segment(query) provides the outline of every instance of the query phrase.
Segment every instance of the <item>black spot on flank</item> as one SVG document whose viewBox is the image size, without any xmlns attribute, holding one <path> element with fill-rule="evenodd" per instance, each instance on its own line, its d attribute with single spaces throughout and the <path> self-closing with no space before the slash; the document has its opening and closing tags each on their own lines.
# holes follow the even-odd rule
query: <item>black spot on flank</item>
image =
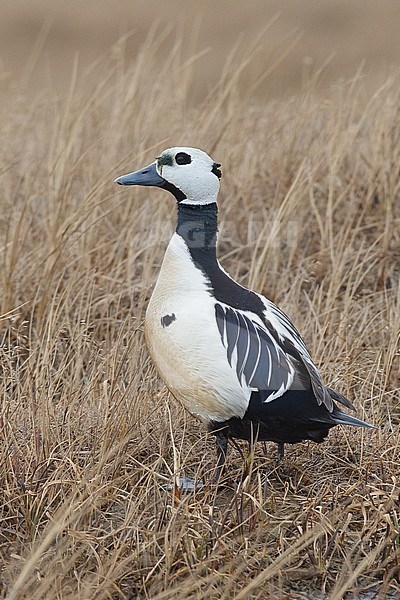
<svg viewBox="0 0 400 600">
<path fill-rule="evenodd" d="M 179 165 L 190 164 L 192 160 L 191 156 L 188 154 L 184 152 L 180 152 L 176 154 L 175 159 L 176 163 Z"/>
<path fill-rule="evenodd" d="M 176 317 L 174 313 L 170 314 L 172 315 L 165 315 L 162 317 L 161 318 L 161 324 L 163 327 L 164 328 L 168 327 L 172 322 L 176 320 Z"/>
</svg>

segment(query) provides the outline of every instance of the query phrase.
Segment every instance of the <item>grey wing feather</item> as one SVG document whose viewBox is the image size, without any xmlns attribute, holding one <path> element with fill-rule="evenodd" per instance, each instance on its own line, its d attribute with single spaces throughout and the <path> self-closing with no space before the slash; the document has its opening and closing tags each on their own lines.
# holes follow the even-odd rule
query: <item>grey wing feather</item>
<svg viewBox="0 0 400 600">
<path fill-rule="evenodd" d="M 217 324 L 221 338 L 225 346 L 224 340 L 225 338 L 225 317 L 224 319 L 225 312 L 223 308 L 218 304 L 216 304 L 215 307 L 215 313 Z"/>
<path fill-rule="evenodd" d="M 225 309 L 217 303 L 215 309 L 216 318 L 222 342 L 226 349 L 229 364 L 236 369 L 236 373 L 240 382 L 244 379 L 247 386 L 253 389 L 276 391 L 289 386 L 293 378 L 294 368 L 287 358 L 284 352 L 266 330 L 262 328 L 248 317 L 240 312 L 228 307 Z M 236 365 L 232 364 L 235 348 L 236 350 Z"/>
<path fill-rule="evenodd" d="M 324 404 L 329 411 L 329 412 L 333 412 L 333 402 L 331 397 L 326 387 L 325 387 L 317 370 L 313 364 L 304 357 L 304 363 L 310 375 L 311 383 L 312 388 L 317 400 L 318 405 Z"/>
<path fill-rule="evenodd" d="M 228 309 L 226 312 L 225 324 L 227 343 L 227 352 L 229 364 L 231 365 L 232 357 L 233 352 L 237 344 L 240 331 L 240 327 L 237 313 L 232 309 Z"/>
<path fill-rule="evenodd" d="M 309 376 L 312 389 L 315 395 L 318 405 L 324 404 L 330 413 L 332 412 L 334 407 L 329 388 L 326 388 L 323 383 L 319 373 L 313 363 L 307 351 L 307 355 L 304 354 L 297 349 L 292 341 L 285 338 L 284 343 L 284 347 L 287 352 L 295 358 L 296 358 L 306 371 Z"/>
<path fill-rule="evenodd" d="M 246 362 L 246 368 L 250 375 L 249 382 L 251 387 L 257 387 L 255 384 L 255 377 L 257 370 L 260 355 L 261 351 L 261 342 L 254 324 L 250 319 L 247 324 L 250 337 L 251 337 L 251 342 Z"/>
<path fill-rule="evenodd" d="M 247 324 L 247 320 L 241 313 L 237 312 L 238 322 L 239 331 L 237 339 L 237 359 L 236 370 L 239 381 L 241 380 L 241 375 L 244 374 L 246 378 L 245 369 L 246 371 L 246 360 L 248 352 L 249 345 L 251 345 L 251 341 Z"/>
<path fill-rule="evenodd" d="M 356 410 L 352 403 L 342 394 L 334 390 L 329 387 L 327 387 L 328 392 L 332 398 L 343 405 L 351 410 L 355 411 Z"/>
<path fill-rule="evenodd" d="M 294 386 L 301 385 L 309 378 L 309 388 L 311 386 L 319 405 L 324 404 L 331 413 L 334 407 L 332 399 L 337 400 L 350 409 L 352 407 L 351 403 L 342 395 L 331 390 L 324 385 L 319 374 L 299 333 L 285 313 L 270 301 L 263 299 L 267 309 L 271 312 L 278 321 L 282 329 L 280 335 L 283 349 L 292 357 L 297 359 L 296 372 L 294 382 Z"/>
</svg>

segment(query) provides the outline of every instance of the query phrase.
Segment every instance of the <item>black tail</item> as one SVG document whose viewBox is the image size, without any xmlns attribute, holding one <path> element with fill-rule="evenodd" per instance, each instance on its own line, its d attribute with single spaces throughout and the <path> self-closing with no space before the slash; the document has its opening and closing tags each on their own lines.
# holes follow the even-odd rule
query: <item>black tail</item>
<svg viewBox="0 0 400 600">
<path fill-rule="evenodd" d="M 359 426 L 373 429 L 377 429 L 374 425 L 370 424 L 359 419 L 351 416 L 337 409 L 333 411 L 332 418 L 337 424 L 341 424 L 353 426 Z"/>
</svg>

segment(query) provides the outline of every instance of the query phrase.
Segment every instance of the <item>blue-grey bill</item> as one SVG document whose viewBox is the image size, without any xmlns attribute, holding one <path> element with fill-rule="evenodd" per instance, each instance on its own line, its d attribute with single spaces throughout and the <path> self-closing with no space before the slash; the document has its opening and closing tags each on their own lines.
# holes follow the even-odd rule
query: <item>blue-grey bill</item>
<svg viewBox="0 0 400 600">
<path fill-rule="evenodd" d="M 156 167 L 156 163 L 154 162 L 146 167 L 137 171 L 123 175 L 113 180 L 120 185 L 128 185 L 151 186 L 162 187 L 165 181 L 158 173 Z"/>
</svg>

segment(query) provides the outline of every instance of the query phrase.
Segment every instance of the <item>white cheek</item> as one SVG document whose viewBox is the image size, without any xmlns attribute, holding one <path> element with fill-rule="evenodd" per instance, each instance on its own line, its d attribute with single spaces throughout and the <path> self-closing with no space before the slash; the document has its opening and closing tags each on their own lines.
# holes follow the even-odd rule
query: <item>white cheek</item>
<svg viewBox="0 0 400 600">
<path fill-rule="evenodd" d="M 163 175 L 165 179 L 182 191 L 188 199 L 181 202 L 185 204 L 206 204 L 215 202 L 219 189 L 219 181 L 215 175 L 211 172 L 209 165 L 203 167 L 194 165 L 188 168 L 171 167 L 173 168 L 164 167 Z"/>
</svg>

